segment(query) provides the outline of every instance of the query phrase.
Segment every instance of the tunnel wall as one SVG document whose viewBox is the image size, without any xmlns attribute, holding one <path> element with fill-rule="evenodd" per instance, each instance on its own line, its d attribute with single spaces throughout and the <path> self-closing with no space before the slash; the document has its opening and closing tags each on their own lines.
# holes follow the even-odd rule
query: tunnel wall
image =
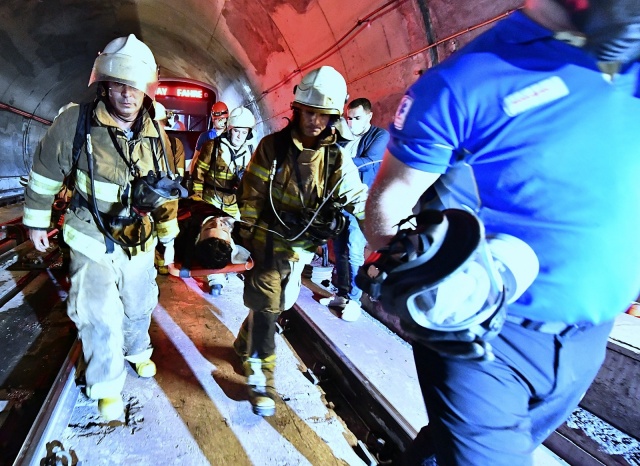
<svg viewBox="0 0 640 466">
<path fill-rule="evenodd" d="M 520 6 L 523 1 L 505 0 L 386 0 L 220 0 L 184 0 L 178 4 L 169 0 L 59 0 L 55 2 L 27 2 L 8 0 L 0 3 L 0 104 L 7 104 L 51 121 L 61 106 L 71 101 L 82 102 L 91 98 L 93 90 L 86 87 L 93 60 L 110 40 L 133 32 L 153 50 L 162 77 L 187 78 L 214 85 L 220 92 L 220 97 L 231 108 L 242 105 L 251 109 L 258 118 L 256 132 L 259 138 L 287 124 L 294 87 L 305 72 L 322 65 L 332 65 L 346 77 L 350 98 L 367 97 L 373 102 L 374 125 L 388 128 L 403 93 L 423 72 L 463 46 L 505 12 Z M 23 117 L 0 110 L 0 191 L 15 182 L 16 177 L 27 174 L 36 144 L 47 127 L 34 121 L 25 126 Z"/>
<path fill-rule="evenodd" d="M 47 130 L 48 126 L 37 121 L 26 118 L 12 112 L 0 110 L 0 206 L 8 200 L 22 194 L 23 189 L 19 182 L 19 177 L 28 175 L 36 146 Z"/>
</svg>

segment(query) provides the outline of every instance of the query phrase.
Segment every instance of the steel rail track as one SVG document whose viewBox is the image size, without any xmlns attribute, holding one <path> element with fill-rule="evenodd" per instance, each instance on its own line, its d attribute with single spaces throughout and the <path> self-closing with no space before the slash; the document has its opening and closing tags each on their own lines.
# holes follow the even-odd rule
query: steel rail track
<svg viewBox="0 0 640 466">
<path fill-rule="evenodd" d="M 282 314 L 279 324 L 284 336 L 309 369 L 307 376 L 324 390 L 327 402 L 335 410 L 358 440 L 355 452 L 369 465 L 397 464 L 403 452 L 407 449 L 417 433 L 411 425 L 345 356 L 342 352 L 318 327 L 304 312 L 298 312 L 296 307 Z M 52 443 L 46 444 L 47 433 L 66 425 L 79 391 L 75 381 L 75 366 L 81 350 L 80 343 L 76 340 L 64 362 L 12 466 L 48 464 L 65 464 L 67 452 Z M 544 444 L 571 465 L 589 466 L 608 465 L 626 465 L 630 463 L 581 447 L 563 431 L 559 429 Z"/>
<path fill-rule="evenodd" d="M 299 312 L 296 304 L 293 309 L 283 314 L 280 324 L 283 334 L 310 370 L 310 375 L 327 394 L 326 398 L 340 417 L 344 420 L 348 427 L 360 440 L 359 444 L 363 450 L 358 452 L 368 465 L 399 464 L 401 457 L 417 434 L 414 428 L 394 408 L 382 394 L 377 391 L 358 370 L 349 363 L 340 349 L 322 333 L 315 323 L 303 312 Z M 586 441 L 582 432 L 574 431 L 563 425 L 544 442 L 544 446 L 570 465 L 583 466 L 638 466 L 640 462 L 628 461 L 619 455 L 612 455 L 602 451 L 598 444 Z"/>
<path fill-rule="evenodd" d="M 77 339 L 73 344 L 31 428 L 12 466 L 40 465 L 44 459 L 46 465 L 72 464 L 69 454 L 62 449 L 57 448 L 56 443 L 47 443 L 46 440 L 51 432 L 67 424 L 80 390 L 75 381 L 75 366 L 81 352 L 81 344 Z M 68 461 L 59 463 L 58 460 L 64 459 Z"/>
<path fill-rule="evenodd" d="M 376 388 L 361 372 L 304 312 L 299 312 L 297 303 L 293 309 L 283 314 L 281 325 L 284 336 L 309 368 L 308 377 L 322 387 L 330 404 L 359 440 L 357 452 L 367 464 L 391 464 L 403 452 L 407 449 L 417 434 L 415 429 Z"/>
</svg>

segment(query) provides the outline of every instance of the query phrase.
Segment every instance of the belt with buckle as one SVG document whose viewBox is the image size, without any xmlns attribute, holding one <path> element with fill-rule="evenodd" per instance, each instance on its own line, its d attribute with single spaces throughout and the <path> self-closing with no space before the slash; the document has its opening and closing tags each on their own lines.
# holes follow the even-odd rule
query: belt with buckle
<svg viewBox="0 0 640 466">
<path fill-rule="evenodd" d="M 540 332 L 542 333 L 558 335 L 563 337 L 570 336 L 580 331 L 584 331 L 594 325 L 589 323 L 573 324 L 569 324 L 562 322 L 543 322 L 533 321 L 519 316 L 507 315 L 506 321 L 520 326 L 527 329 Z"/>
</svg>

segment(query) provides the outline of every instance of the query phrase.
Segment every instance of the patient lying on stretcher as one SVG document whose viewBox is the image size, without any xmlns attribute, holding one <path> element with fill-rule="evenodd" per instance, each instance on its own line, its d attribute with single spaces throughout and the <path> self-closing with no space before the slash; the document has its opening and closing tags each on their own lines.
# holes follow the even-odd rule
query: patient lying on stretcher
<svg viewBox="0 0 640 466">
<path fill-rule="evenodd" d="M 182 277 L 205 277 L 211 294 L 219 295 L 227 279 L 226 272 L 240 272 L 251 268 L 250 252 L 241 246 L 235 244 L 232 234 L 235 219 L 216 207 L 201 200 L 189 198 L 180 200 L 178 214 L 178 220 L 180 232 L 173 242 L 166 245 L 158 245 L 156 252 L 156 264 L 161 274 L 170 274 Z"/>
</svg>

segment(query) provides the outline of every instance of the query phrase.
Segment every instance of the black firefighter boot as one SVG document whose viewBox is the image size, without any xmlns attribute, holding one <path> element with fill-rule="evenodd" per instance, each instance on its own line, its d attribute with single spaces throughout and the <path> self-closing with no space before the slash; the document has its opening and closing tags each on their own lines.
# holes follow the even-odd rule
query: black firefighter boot
<svg viewBox="0 0 640 466">
<path fill-rule="evenodd" d="M 249 348 L 244 363 L 244 367 L 250 399 L 254 413 L 261 416 L 271 416 L 275 414 L 275 402 L 277 395 L 274 382 L 275 357 L 275 324 L 279 314 L 277 313 L 251 310 L 248 319 L 248 332 L 247 339 L 249 343 Z"/>
</svg>

